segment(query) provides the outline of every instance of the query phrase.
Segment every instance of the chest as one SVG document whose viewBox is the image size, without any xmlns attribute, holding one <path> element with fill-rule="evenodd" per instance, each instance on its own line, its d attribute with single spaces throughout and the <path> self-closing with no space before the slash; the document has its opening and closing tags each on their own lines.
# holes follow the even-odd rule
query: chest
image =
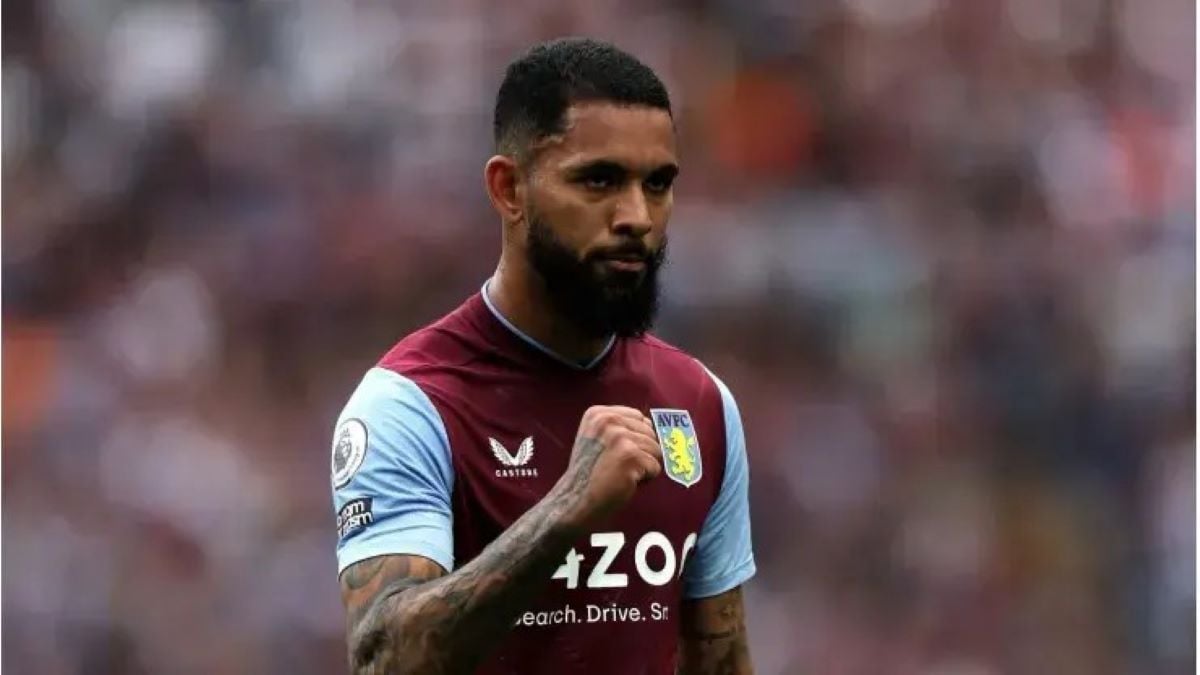
<svg viewBox="0 0 1200 675">
<path fill-rule="evenodd" d="M 485 386 L 464 388 L 441 408 L 451 446 L 455 478 L 453 499 L 457 556 L 462 561 L 474 555 L 544 497 L 568 468 L 580 420 L 587 409 L 594 405 L 623 405 L 642 410 L 656 422 L 664 474 L 640 487 L 631 502 L 597 533 L 601 538 L 622 539 L 629 548 L 652 546 L 670 548 L 679 556 L 689 538 L 699 531 L 716 497 L 724 471 L 725 439 L 723 412 L 718 399 L 702 382 L 657 381 L 632 371 L 585 382 L 554 382 L 499 378 Z"/>
</svg>

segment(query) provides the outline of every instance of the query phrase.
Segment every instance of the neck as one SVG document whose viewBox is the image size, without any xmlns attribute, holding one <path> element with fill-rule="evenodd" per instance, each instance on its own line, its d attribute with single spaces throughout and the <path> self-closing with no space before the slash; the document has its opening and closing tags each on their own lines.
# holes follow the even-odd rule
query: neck
<svg viewBox="0 0 1200 675">
<path fill-rule="evenodd" d="M 556 312 L 549 299 L 544 282 L 527 264 L 510 262 L 503 256 L 487 289 L 488 296 L 495 307 L 504 317 L 521 331 L 562 358 L 574 363 L 585 364 L 595 359 L 609 343 L 610 337 L 596 337 L 585 335 Z"/>
</svg>

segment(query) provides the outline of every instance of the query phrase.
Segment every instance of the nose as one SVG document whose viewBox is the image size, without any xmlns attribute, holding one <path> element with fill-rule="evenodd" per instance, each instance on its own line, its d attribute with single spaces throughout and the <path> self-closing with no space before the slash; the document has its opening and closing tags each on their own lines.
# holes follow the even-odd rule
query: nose
<svg viewBox="0 0 1200 675">
<path fill-rule="evenodd" d="M 647 235 L 653 227 L 649 206 L 646 196 L 640 186 L 635 184 L 625 191 L 620 197 L 617 202 L 612 223 L 613 230 L 617 234 L 640 239 Z"/>
</svg>

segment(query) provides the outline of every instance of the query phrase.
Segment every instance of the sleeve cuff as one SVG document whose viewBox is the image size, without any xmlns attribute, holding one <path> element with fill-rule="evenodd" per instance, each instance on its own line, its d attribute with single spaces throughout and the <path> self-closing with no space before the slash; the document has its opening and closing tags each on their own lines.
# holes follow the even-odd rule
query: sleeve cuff
<svg viewBox="0 0 1200 675">
<path fill-rule="evenodd" d="M 436 528 L 422 528 L 418 530 L 410 529 L 387 533 L 377 533 L 373 536 L 359 540 L 352 540 L 340 547 L 337 554 L 338 562 L 338 577 L 349 566 L 367 559 L 383 555 L 417 555 L 431 559 L 448 572 L 452 571 L 454 561 L 453 552 L 445 544 L 425 535 L 441 532 Z"/>
<path fill-rule="evenodd" d="M 700 599 L 719 595 L 743 584 L 756 574 L 756 565 L 752 556 L 745 561 L 731 572 L 719 577 L 687 584 L 684 590 L 684 599 Z"/>
</svg>

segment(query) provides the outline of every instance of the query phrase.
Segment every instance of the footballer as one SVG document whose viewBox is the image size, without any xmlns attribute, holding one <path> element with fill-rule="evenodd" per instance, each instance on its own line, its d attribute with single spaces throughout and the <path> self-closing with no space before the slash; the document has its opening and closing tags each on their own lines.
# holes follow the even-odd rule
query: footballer
<svg viewBox="0 0 1200 675">
<path fill-rule="evenodd" d="M 332 483 L 338 533 L 337 556 L 352 673 L 600 674 L 751 674 L 741 588 L 755 573 L 748 509 L 748 466 L 740 413 L 728 388 L 693 357 L 649 334 L 656 308 L 678 164 L 675 129 L 667 90 L 652 69 L 610 44 L 573 37 L 537 45 L 508 66 L 496 99 L 493 124 L 495 154 L 484 167 L 484 185 L 503 227 L 500 262 L 479 291 L 442 319 L 402 339 L 365 374 L 338 419 L 333 441 Z"/>
</svg>

